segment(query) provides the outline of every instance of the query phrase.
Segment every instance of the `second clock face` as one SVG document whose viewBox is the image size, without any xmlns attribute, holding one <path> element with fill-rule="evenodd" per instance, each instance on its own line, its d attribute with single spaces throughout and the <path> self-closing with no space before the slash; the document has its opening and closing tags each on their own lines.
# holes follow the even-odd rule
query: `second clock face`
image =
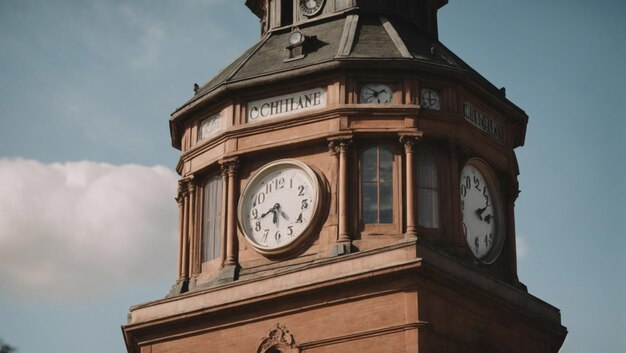
<svg viewBox="0 0 626 353">
<path fill-rule="evenodd" d="M 292 160 L 283 160 L 266 165 L 252 178 L 242 195 L 239 206 L 239 216 L 240 228 L 253 247 L 263 254 L 278 254 L 290 249 L 302 240 L 310 229 L 318 212 L 320 201 L 319 183 L 315 174 L 309 167 L 300 162 Z"/>
<path fill-rule="evenodd" d="M 460 183 L 461 197 L 462 223 L 463 229 L 467 243 L 473 255 L 482 262 L 489 263 L 495 261 L 501 249 L 503 237 L 503 219 L 498 191 L 494 181 L 487 172 L 486 164 L 479 160 L 470 160 L 462 170 Z"/>
<path fill-rule="evenodd" d="M 321 9 L 324 3 L 324 0 L 299 0 L 299 5 L 301 12 L 307 16 L 312 16 L 317 14 Z"/>
<path fill-rule="evenodd" d="M 385 84 L 373 83 L 368 83 L 370 84 L 365 84 L 361 87 L 359 97 L 359 102 L 367 104 L 386 104 L 391 103 L 392 99 L 392 91 L 390 87 Z"/>
<path fill-rule="evenodd" d="M 438 93 L 430 89 L 422 89 L 421 92 L 421 106 L 426 109 L 436 110 L 440 110 L 440 101 Z"/>
</svg>

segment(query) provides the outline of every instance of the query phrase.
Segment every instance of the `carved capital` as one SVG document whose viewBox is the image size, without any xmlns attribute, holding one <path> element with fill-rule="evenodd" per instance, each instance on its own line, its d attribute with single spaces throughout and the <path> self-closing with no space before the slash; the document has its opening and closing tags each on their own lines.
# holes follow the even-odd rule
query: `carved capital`
<svg viewBox="0 0 626 353">
<path fill-rule="evenodd" d="M 195 192 L 196 186 L 193 177 L 190 177 L 187 184 L 188 192 L 190 194 L 194 194 Z"/>
<path fill-rule="evenodd" d="M 351 137 L 337 137 L 327 140 L 329 141 L 328 148 L 329 146 L 329 151 L 332 156 L 336 156 L 339 154 L 343 154 L 347 153 L 352 142 L 352 141 Z"/>
<path fill-rule="evenodd" d="M 231 177 L 235 176 L 238 170 L 239 166 L 239 161 L 237 158 L 233 158 L 228 160 L 220 161 L 220 163 L 222 170 L 223 175 L 227 175 L 227 176 Z"/>
<path fill-rule="evenodd" d="M 409 154 L 413 153 L 414 149 L 414 145 L 418 143 L 421 139 L 421 134 L 402 134 L 399 139 L 400 143 L 404 146 L 406 155 L 407 154 Z"/>
<path fill-rule="evenodd" d="M 179 203 L 180 202 L 189 194 L 189 187 L 191 179 L 187 177 L 184 178 L 179 180 L 178 183 L 178 188 L 177 192 L 178 192 L 177 200 L 180 199 Z"/>
</svg>

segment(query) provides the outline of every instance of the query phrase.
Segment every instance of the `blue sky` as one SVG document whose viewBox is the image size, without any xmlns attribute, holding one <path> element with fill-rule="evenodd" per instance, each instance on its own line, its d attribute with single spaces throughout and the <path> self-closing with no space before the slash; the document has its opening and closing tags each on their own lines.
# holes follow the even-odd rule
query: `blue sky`
<svg viewBox="0 0 626 353">
<path fill-rule="evenodd" d="M 179 152 L 169 146 L 168 115 L 193 95 L 193 82 L 204 83 L 258 39 L 258 23 L 240 0 L 84 1 L 0 0 L 0 271 L 0 337 L 24 353 L 49 351 L 108 353 L 125 351 L 120 330 L 130 305 L 162 297 L 174 281 L 176 246 L 175 166 Z M 560 308 L 569 333 L 562 352 L 626 352 L 626 278 L 625 243 L 626 215 L 626 64 L 626 3 L 620 0 L 586 1 L 453 0 L 440 11 L 440 40 L 497 86 L 506 86 L 508 98 L 524 109 L 530 118 L 525 146 L 518 149 L 521 194 L 516 207 L 520 278 L 532 294 Z"/>
</svg>

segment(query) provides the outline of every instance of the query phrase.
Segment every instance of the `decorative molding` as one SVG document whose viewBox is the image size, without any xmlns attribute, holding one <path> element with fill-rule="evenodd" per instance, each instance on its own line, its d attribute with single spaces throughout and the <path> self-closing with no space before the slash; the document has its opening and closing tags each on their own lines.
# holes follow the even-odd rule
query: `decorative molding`
<svg viewBox="0 0 626 353">
<path fill-rule="evenodd" d="M 295 340 L 285 325 L 281 325 L 278 322 L 275 327 L 268 331 L 267 336 L 262 338 L 257 353 L 275 352 L 288 353 L 300 353 L 300 348 L 296 345 Z"/>
</svg>

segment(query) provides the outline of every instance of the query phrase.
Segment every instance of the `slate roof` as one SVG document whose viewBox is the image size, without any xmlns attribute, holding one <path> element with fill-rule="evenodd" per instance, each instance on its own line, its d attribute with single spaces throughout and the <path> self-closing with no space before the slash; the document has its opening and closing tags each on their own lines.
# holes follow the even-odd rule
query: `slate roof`
<svg viewBox="0 0 626 353">
<path fill-rule="evenodd" d="M 215 77 L 202 86 L 191 100 L 186 103 L 183 107 L 209 94 L 221 86 L 254 78 L 276 74 L 327 62 L 353 60 L 401 60 L 435 64 L 452 69 L 468 71 L 472 73 L 495 91 L 496 87 L 491 84 L 435 39 L 432 38 L 414 25 L 401 19 L 387 18 L 377 14 L 366 14 L 353 12 L 319 21 L 303 24 L 298 28 L 307 36 L 316 36 L 318 40 L 316 50 L 309 52 L 303 59 L 287 61 L 287 42 L 292 29 L 286 28 L 269 32 L 256 44 L 224 69 Z"/>
</svg>

